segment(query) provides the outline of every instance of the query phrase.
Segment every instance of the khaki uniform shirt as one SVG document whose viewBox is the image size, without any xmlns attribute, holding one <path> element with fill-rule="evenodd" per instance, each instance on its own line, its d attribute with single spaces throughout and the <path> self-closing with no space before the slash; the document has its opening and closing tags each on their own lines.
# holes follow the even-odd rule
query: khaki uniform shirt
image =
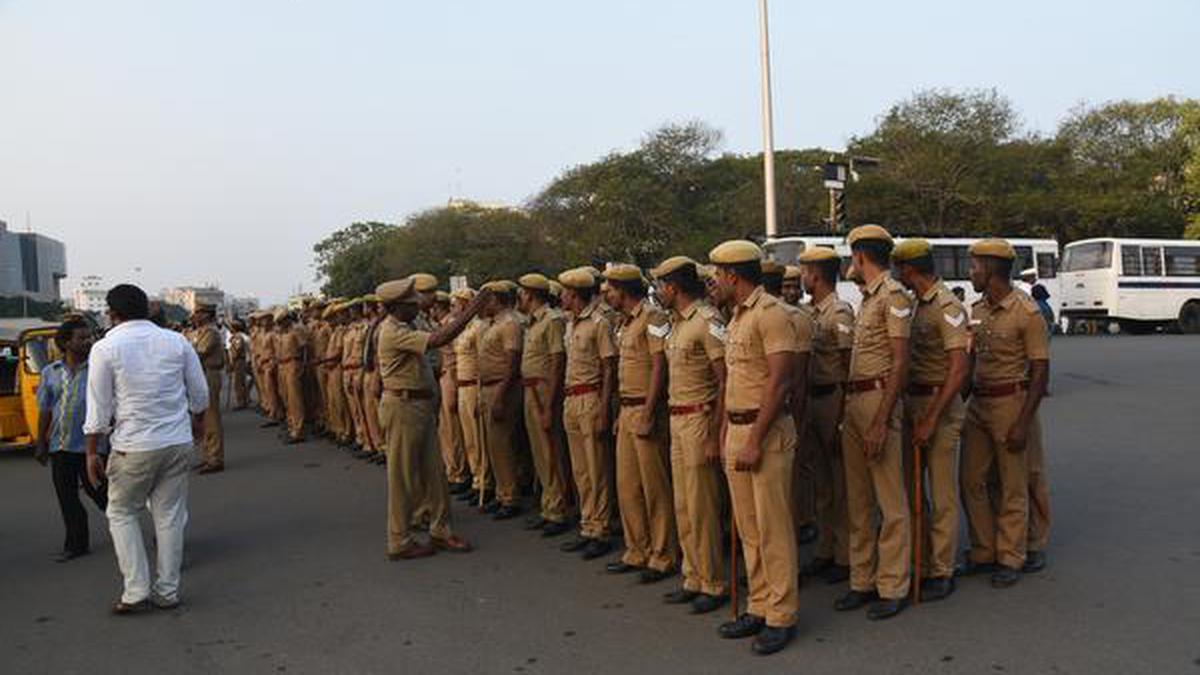
<svg viewBox="0 0 1200 675">
<path fill-rule="evenodd" d="M 456 378 L 462 382 L 474 382 L 479 378 L 478 363 L 478 352 L 476 347 L 478 334 L 483 324 L 481 320 L 476 318 L 471 320 L 465 328 L 453 342 L 453 346 L 455 357 Z"/>
<path fill-rule="evenodd" d="M 522 351 L 521 374 L 523 378 L 547 378 L 550 374 L 551 356 L 565 353 L 565 325 L 561 316 L 544 306 L 532 312 L 531 322 L 524 334 L 524 342 Z"/>
<path fill-rule="evenodd" d="M 767 356 L 781 353 L 796 354 L 798 342 L 794 320 L 781 301 L 767 294 L 761 286 L 736 307 L 727 331 L 726 351 L 727 381 L 725 400 L 727 410 L 740 412 L 759 409 L 769 373 Z"/>
<path fill-rule="evenodd" d="M 377 349 L 384 390 L 421 390 L 432 391 L 434 387 L 433 373 L 425 356 L 429 339 L 431 334 L 414 328 L 412 324 L 402 322 L 390 315 L 381 322 L 378 332 Z"/>
<path fill-rule="evenodd" d="M 814 314 L 808 306 L 794 306 L 779 298 L 782 307 L 788 312 L 795 327 L 797 339 L 797 345 L 796 352 L 801 353 L 809 353 L 812 349 L 813 335 L 815 328 Z"/>
<path fill-rule="evenodd" d="M 912 318 L 912 301 L 901 285 L 885 272 L 863 287 L 863 300 L 855 326 L 849 377 L 851 381 L 884 377 L 889 374 L 892 364 L 891 338 L 909 338 Z"/>
<path fill-rule="evenodd" d="M 346 327 L 342 325 L 337 325 L 332 328 L 327 345 L 325 356 L 329 363 L 329 367 L 340 366 L 342 359 L 343 346 L 346 332 Z"/>
<path fill-rule="evenodd" d="M 669 377 L 668 397 L 670 406 L 683 406 L 714 401 L 718 391 L 718 382 L 711 369 L 711 361 L 724 360 L 726 332 L 723 316 L 706 302 L 698 299 L 681 312 L 675 313 L 665 345 Z"/>
<path fill-rule="evenodd" d="M 940 385 L 944 382 L 949 370 L 949 359 L 947 352 L 956 349 L 966 349 L 969 342 L 969 332 L 966 308 L 939 279 L 926 293 L 918 298 L 911 329 L 909 381 L 915 384 Z"/>
<path fill-rule="evenodd" d="M 619 359 L 618 368 L 619 396 L 629 398 L 641 398 L 648 396 L 652 367 L 652 355 L 663 353 L 665 339 L 670 331 L 670 326 L 666 315 L 643 299 L 629 315 L 617 333 Z"/>
<path fill-rule="evenodd" d="M 343 337 L 341 360 L 343 367 L 360 367 L 362 363 L 363 348 L 365 337 L 365 326 L 361 321 L 357 321 L 348 327 Z"/>
<path fill-rule="evenodd" d="M 616 356 L 617 352 L 610 323 L 598 309 L 601 301 L 595 298 L 592 303 L 569 323 L 566 335 L 566 348 L 567 358 L 565 380 L 566 386 L 598 384 L 602 381 L 602 360 Z"/>
<path fill-rule="evenodd" d="M 1049 339 L 1045 323 L 1035 302 L 1022 291 L 1015 289 L 998 303 L 993 304 L 984 297 L 973 303 L 971 320 L 976 354 L 974 383 L 984 385 L 1028 380 L 1029 361 L 1049 359 Z"/>
<path fill-rule="evenodd" d="M 331 329 L 329 325 L 323 322 L 319 322 L 312 328 L 312 355 L 310 359 L 315 362 L 319 362 L 325 360 L 329 344 Z"/>
<path fill-rule="evenodd" d="M 241 333 L 235 333 L 231 336 L 228 351 L 229 362 L 232 364 L 244 363 L 247 355 L 247 350 L 246 337 Z"/>
<path fill-rule="evenodd" d="M 220 334 L 214 326 L 210 324 L 193 331 L 189 337 L 199 357 L 201 363 L 205 370 L 223 370 L 225 362 L 225 352 Z"/>
<path fill-rule="evenodd" d="M 295 325 L 279 334 L 276 357 L 280 364 L 296 362 L 298 366 L 303 356 L 305 344 L 304 343 L 304 335 Z"/>
<path fill-rule="evenodd" d="M 523 339 L 521 324 L 511 310 L 496 315 L 478 335 L 478 350 L 479 356 L 478 367 L 481 384 L 488 384 L 503 378 L 507 372 L 512 358 L 512 352 L 520 353 Z"/>
<path fill-rule="evenodd" d="M 813 340 L 813 352 L 810 360 L 812 369 L 812 385 L 819 386 L 844 383 L 848 376 L 841 353 L 853 348 L 855 315 L 851 306 L 837 297 L 836 292 L 832 292 L 814 307 L 815 321 Z"/>
</svg>

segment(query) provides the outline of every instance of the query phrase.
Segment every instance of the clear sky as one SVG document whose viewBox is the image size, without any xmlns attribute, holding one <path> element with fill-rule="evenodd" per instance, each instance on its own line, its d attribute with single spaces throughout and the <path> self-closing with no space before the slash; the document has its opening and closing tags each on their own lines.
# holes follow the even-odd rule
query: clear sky
<svg viewBox="0 0 1200 675">
<path fill-rule="evenodd" d="M 110 283 L 132 279 L 150 288 L 215 281 L 231 292 L 279 300 L 300 286 L 312 289 L 311 245 L 330 232 L 360 218 L 393 221 L 454 196 L 519 203 L 565 168 L 635 144 L 647 130 L 665 121 L 700 118 L 724 131 L 727 151 L 752 152 L 760 148 L 757 0 L 388 0 L 0 0 L 0 218 L 23 230 L 28 213 L 34 229 L 67 242 L 72 289 L 80 276 L 99 273 Z M 1029 129 L 1049 132 L 1076 103 L 1165 95 L 1200 96 L 1200 1 L 1014 0 L 990 3 L 941 0 L 822 2 L 772 0 L 771 15 L 777 147 L 841 146 L 894 102 L 924 87 L 995 87 L 1014 101 Z"/>
</svg>

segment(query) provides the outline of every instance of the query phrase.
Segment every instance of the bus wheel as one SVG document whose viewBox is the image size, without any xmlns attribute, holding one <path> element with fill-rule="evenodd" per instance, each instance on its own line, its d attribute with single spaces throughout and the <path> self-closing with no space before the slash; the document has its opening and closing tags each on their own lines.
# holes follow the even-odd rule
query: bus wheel
<svg viewBox="0 0 1200 675">
<path fill-rule="evenodd" d="M 1122 321 L 1120 324 L 1121 332 L 1133 335 L 1147 335 L 1155 332 L 1156 327 L 1153 322 L 1141 321 Z"/>
<path fill-rule="evenodd" d="M 1186 303 L 1181 310 L 1178 322 L 1180 331 L 1185 334 L 1200 334 L 1200 301 L 1196 300 L 1191 300 Z"/>
</svg>

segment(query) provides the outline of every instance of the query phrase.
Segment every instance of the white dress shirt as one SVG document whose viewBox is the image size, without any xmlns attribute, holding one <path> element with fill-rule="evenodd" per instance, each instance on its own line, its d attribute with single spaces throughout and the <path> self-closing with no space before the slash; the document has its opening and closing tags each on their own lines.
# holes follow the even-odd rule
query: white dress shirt
<svg viewBox="0 0 1200 675">
<path fill-rule="evenodd" d="M 194 348 L 182 335 L 158 327 L 149 321 L 138 320 L 119 323 L 93 346 L 90 355 L 84 434 L 111 433 L 110 444 L 114 452 L 145 452 L 193 442 L 189 414 L 200 414 L 208 407 L 208 391 L 204 373 Z"/>
</svg>

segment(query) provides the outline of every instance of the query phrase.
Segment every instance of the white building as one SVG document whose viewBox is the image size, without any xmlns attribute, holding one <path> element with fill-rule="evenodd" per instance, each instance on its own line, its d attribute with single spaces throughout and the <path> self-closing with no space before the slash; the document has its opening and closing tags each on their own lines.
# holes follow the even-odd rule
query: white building
<svg viewBox="0 0 1200 675">
<path fill-rule="evenodd" d="M 197 304 L 210 304 L 216 306 L 218 314 L 222 313 L 225 308 L 225 293 L 215 286 L 182 286 L 174 288 L 166 289 L 162 292 L 162 300 L 167 303 L 180 306 L 190 312 L 194 312 Z"/>
<path fill-rule="evenodd" d="M 82 278 L 79 285 L 72 294 L 72 307 L 77 311 L 94 313 L 103 315 L 107 309 L 106 296 L 108 289 L 99 276 L 89 275 Z"/>
</svg>

